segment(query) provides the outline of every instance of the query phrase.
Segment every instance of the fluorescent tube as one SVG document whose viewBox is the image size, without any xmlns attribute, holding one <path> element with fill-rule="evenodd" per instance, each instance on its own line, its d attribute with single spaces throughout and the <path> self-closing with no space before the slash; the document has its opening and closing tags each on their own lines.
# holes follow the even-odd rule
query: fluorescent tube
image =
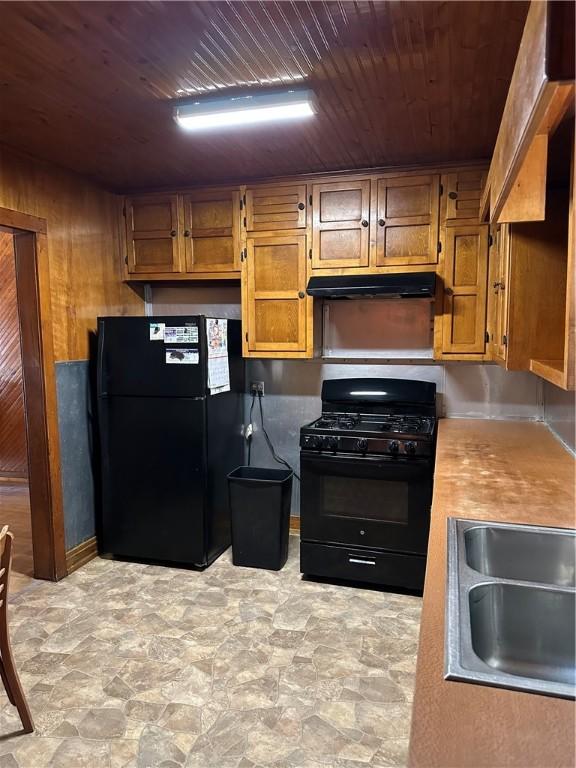
<svg viewBox="0 0 576 768">
<path fill-rule="evenodd" d="M 213 98 L 178 104 L 174 109 L 174 118 L 178 125 L 189 131 L 195 131 L 229 126 L 254 124 L 272 121 L 286 120 L 310 117 L 315 114 L 313 91 L 297 89 L 265 93 L 257 93 L 225 98 Z"/>
</svg>

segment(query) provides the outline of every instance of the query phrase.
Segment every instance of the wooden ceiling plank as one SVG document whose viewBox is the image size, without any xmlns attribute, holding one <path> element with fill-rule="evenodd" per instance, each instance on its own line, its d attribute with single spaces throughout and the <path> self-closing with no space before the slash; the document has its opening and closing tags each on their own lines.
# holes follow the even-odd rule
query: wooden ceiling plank
<svg viewBox="0 0 576 768">
<path fill-rule="evenodd" d="M 348 169 L 426 161 L 473 160 L 491 153 L 527 9 L 527 2 L 409 3 L 315 1 L 299 2 L 188 2 L 184 3 L 106 2 L 48 2 L 1 3 L 3 33 L 0 58 L 3 88 L 0 115 L 0 142 L 72 169 L 116 191 L 157 186 L 199 184 L 294 173 Z M 190 135 L 179 130 L 173 122 L 171 101 L 187 88 L 204 88 L 206 93 L 224 91 L 232 82 L 275 81 L 284 77 L 299 77 L 318 94 L 319 112 L 314 119 L 298 123 Z"/>
</svg>

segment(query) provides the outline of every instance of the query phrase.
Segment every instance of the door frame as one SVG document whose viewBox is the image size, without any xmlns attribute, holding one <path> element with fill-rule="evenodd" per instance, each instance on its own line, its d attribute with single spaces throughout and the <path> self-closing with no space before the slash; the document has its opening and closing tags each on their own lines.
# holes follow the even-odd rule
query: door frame
<svg viewBox="0 0 576 768">
<path fill-rule="evenodd" d="M 34 576 L 39 579 L 56 580 L 64 578 L 67 574 L 60 458 L 59 434 L 48 256 L 47 223 L 45 219 L 0 207 L 0 229 L 13 235 L 16 276 L 16 286 L 20 333 L 27 442 Z"/>
</svg>

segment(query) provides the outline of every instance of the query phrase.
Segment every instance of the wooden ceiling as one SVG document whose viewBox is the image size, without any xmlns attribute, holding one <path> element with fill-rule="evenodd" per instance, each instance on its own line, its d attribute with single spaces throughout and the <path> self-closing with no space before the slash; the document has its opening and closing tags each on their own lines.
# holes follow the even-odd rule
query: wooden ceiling
<svg viewBox="0 0 576 768">
<path fill-rule="evenodd" d="M 0 141 L 73 169 L 116 190 L 173 185 L 187 185 L 299 173 L 400 164 L 486 158 L 491 155 L 528 7 L 526 2 L 0 2 Z M 278 83 L 307 83 L 317 94 L 320 113 L 307 121 L 187 135 L 171 120 L 173 100 L 245 84 L 250 88 Z"/>
</svg>

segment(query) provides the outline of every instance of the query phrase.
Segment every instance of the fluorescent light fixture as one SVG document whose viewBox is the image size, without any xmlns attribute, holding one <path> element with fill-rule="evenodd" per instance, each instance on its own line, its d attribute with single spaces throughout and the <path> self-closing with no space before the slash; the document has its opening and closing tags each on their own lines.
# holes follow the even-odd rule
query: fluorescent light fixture
<svg viewBox="0 0 576 768">
<path fill-rule="evenodd" d="M 174 118 L 177 124 L 186 130 L 197 131 L 213 128 L 244 125 L 283 120 L 287 120 L 310 117 L 315 114 L 314 95 L 312 91 L 300 88 L 260 93 L 252 93 L 224 98 L 210 98 L 179 104 L 174 108 Z"/>
</svg>

